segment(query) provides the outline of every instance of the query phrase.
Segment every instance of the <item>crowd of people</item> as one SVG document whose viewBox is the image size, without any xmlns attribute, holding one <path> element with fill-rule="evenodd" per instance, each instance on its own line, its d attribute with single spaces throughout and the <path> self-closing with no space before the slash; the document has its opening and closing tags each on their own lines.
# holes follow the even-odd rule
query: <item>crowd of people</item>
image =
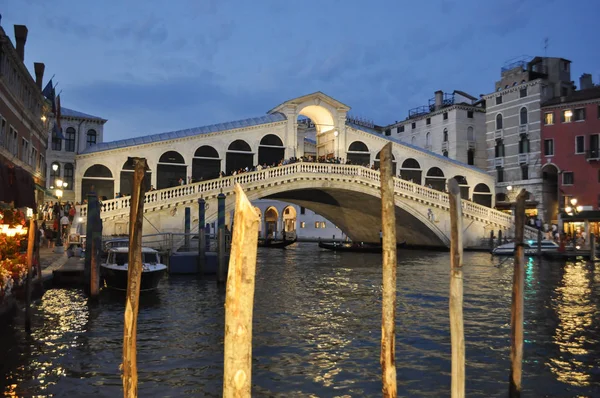
<svg viewBox="0 0 600 398">
<path fill-rule="evenodd" d="M 67 201 L 63 205 L 57 201 L 55 202 L 51 201 L 44 204 L 42 211 L 43 220 L 40 226 L 40 231 L 42 242 L 42 244 L 46 244 L 48 248 L 54 247 L 56 242 L 59 237 L 63 240 L 67 239 L 76 214 L 76 210 L 75 206 L 80 204 Z"/>
</svg>

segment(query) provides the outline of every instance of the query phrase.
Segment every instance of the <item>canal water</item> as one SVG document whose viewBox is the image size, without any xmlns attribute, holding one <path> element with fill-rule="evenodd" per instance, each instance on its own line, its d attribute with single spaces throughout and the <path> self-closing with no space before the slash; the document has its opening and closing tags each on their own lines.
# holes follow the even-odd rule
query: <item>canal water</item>
<svg viewBox="0 0 600 398">
<path fill-rule="evenodd" d="M 373 254 L 333 253 L 319 249 L 316 244 L 298 243 L 285 250 L 259 249 L 254 317 L 253 362 L 252 376 L 253 396 L 307 397 L 380 397 L 381 255 Z M 52 289 L 36 303 L 32 337 L 27 339 L 22 330 L 23 318 L 19 314 L 13 324 L 0 326 L 0 387 L 7 396 L 112 397 L 121 395 L 120 365 L 122 346 L 124 296 L 103 291 L 99 305 L 89 306 L 84 295 L 78 290 Z M 556 264 L 531 260 L 526 264 L 524 397 L 600 397 L 600 266 L 582 263 Z M 172 277 L 164 281 L 155 295 L 143 297 L 138 320 L 138 344 L 139 396 L 146 397 L 221 396 L 223 357 L 224 292 L 214 283 L 189 277 Z M 450 396 L 450 344 L 448 312 L 449 253 L 414 251 L 399 252 L 396 362 L 399 393 L 403 396 Z M 491 259 L 488 253 L 465 253 L 464 295 L 466 352 L 467 397 L 506 397 L 508 388 L 510 314 L 512 259 Z"/>
</svg>

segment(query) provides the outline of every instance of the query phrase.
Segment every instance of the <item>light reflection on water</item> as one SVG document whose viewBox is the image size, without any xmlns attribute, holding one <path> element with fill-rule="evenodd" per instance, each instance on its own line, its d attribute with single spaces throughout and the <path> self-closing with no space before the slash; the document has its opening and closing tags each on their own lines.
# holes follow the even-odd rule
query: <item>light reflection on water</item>
<svg viewBox="0 0 600 398">
<path fill-rule="evenodd" d="M 296 244 L 285 250 L 259 250 L 253 332 L 253 396 L 286 396 L 343 397 L 381 396 L 379 358 L 381 310 L 381 264 L 379 255 L 326 252 L 310 244 Z M 0 328 L 0 387 L 7 396 L 36 395 L 109 397 L 121 394 L 120 364 L 122 344 L 123 296 L 103 291 L 99 305 L 89 305 L 84 295 L 76 290 L 51 289 L 36 305 L 32 337 L 27 340 L 23 334 L 21 314 L 11 327 Z M 581 263 L 562 265 L 529 260 L 525 266 L 525 337 L 524 388 L 527 396 L 600 396 L 600 267 Z M 140 396 L 220 396 L 222 381 L 224 294 L 213 282 L 199 281 L 188 276 L 167 279 L 155 295 L 142 297 L 138 325 L 138 357 Z M 448 321 L 449 254 L 409 251 L 399 254 L 396 362 L 400 394 L 410 396 L 448 396 L 450 385 L 450 344 Z M 467 396 L 506 396 L 509 363 L 510 301 L 512 282 L 512 260 L 492 259 L 487 254 L 465 253 L 464 309 L 467 357 Z"/>
</svg>

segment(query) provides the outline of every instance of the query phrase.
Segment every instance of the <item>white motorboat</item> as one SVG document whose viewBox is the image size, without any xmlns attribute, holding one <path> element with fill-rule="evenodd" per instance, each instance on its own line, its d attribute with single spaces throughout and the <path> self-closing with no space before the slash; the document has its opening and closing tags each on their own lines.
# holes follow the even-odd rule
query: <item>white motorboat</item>
<svg viewBox="0 0 600 398">
<path fill-rule="evenodd" d="M 104 280 L 107 287 L 119 290 L 127 290 L 128 270 L 129 247 L 117 247 L 109 250 L 106 263 L 101 264 L 101 275 Z M 167 266 L 160 263 L 159 255 L 157 251 L 146 247 L 142 247 L 142 259 L 143 267 L 140 291 L 156 289 L 160 281 L 167 270 Z"/>
<path fill-rule="evenodd" d="M 495 248 L 492 252 L 492 254 L 500 256 L 505 255 L 514 255 L 515 247 L 515 243 L 511 242 L 499 246 Z M 532 256 L 537 255 L 538 247 L 538 241 L 529 240 L 529 241 L 524 242 L 524 256 Z M 542 253 L 553 252 L 557 252 L 559 248 L 558 244 L 551 240 L 541 240 L 541 249 Z"/>
</svg>

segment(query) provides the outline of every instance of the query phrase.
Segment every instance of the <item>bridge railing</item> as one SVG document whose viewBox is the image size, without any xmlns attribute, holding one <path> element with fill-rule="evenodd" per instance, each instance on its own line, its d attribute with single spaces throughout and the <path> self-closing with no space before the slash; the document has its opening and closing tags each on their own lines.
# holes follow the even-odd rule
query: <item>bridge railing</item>
<svg viewBox="0 0 600 398">
<path fill-rule="evenodd" d="M 276 167 L 205 181 L 147 192 L 144 201 L 145 205 L 159 206 L 170 202 L 177 198 L 186 199 L 196 198 L 201 194 L 213 194 L 222 190 L 232 189 L 236 182 L 243 186 L 257 182 L 268 181 L 287 176 L 302 174 L 315 174 L 351 176 L 378 183 L 380 179 L 380 172 L 366 167 L 353 165 L 333 164 L 299 162 L 288 165 Z M 436 190 L 408 181 L 395 177 L 394 181 L 395 189 L 401 193 L 414 199 L 422 200 L 445 207 L 449 207 L 449 199 L 447 193 Z M 508 226 L 512 224 L 512 216 L 507 214 L 467 200 L 462 200 L 463 213 L 485 219 L 498 224 Z M 130 208 L 130 197 L 124 197 L 107 200 L 101 203 L 101 210 L 103 215 L 109 216 L 113 213 L 122 212 Z M 81 217 L 87 217 L 87 205 L 80 205 L 78 210 Z"/>
</svg>

